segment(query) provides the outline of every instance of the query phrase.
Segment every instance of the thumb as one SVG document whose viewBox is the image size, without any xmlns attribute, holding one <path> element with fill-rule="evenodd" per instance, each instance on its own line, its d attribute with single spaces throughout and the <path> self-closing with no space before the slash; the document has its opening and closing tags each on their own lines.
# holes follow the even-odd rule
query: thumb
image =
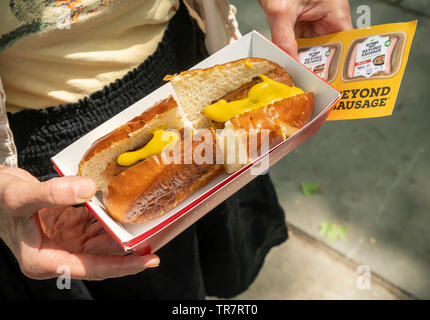
<svg viewBox="0 0 430 320">
<path fill-rule="evenodd" d="M 22 182 L 18 187 L 19 189 L 17 194 L 19 194 L 16 205 L 21 208 L 20 213 L 25 215 L 29 215 L 42 208 L 46 208 L 65 207 L 83 203 L 87 201 L 93 197 L 97 190 L 97 186 L 95 182 L 89 178 L 74 176 L 68 177 L 54 178 L 45 182 Z"/>
<path fill-rule="evenodd" d="M 276 16 L 269 19 L 269 23 L 272 37 L 272 41 L 291 56 L 296 59 L 298 58 L 298 50 L 297 43 L 295 37 L 294 27 L 295 21 L 292 21 L 290 17 L 286 16 Z"/>
</svg>

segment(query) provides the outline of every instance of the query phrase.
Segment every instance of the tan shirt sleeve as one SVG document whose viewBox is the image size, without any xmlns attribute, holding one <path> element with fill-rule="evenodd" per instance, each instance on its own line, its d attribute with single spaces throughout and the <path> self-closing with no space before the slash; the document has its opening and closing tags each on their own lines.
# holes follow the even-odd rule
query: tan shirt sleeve
<svg viewBox="0 0 430 320">
<path fill-rule="evenodd" d="M 226 0 L 186 0 L 187 7 L 192 9 L 201 19 L 205 27 L 204 29 L 205 33 L 205 43 L 209 53 L 211 54 L 215 52 L 234 41 L 240 38 L 241 36 L 236 18 L 236 8 Z"/>
<path fill-rule="evenodd" d="M 5 103 L 6 101 L 6 97 L 2 83 L 1 78 L 0 79 L 0 164 L 6 166 L 17 167 L 17 154 L 12 133 L 10 129 L 6 111 L 6 107 Z"/>
</svg>

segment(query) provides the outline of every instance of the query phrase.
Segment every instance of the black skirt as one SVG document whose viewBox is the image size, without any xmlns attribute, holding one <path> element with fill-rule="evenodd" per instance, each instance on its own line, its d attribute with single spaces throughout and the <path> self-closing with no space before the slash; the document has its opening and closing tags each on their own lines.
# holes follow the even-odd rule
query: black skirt
<svg viewBox="0 0 430 320">
<path fill-rule="evenodd" d="M 283 211 L 278 203 L 276 193 L 267 174 L 256 178 L 250 183 L 225 201 L 157 252 L 161 262 L 159 267 L 146 270 L 136 275 L 100 281 L 90 281 L 72 280 L 70 289 L 57 290 L 56 279 L 42 280 L 32 280 L 22 274 L 14 257 L 4 243 L 0 240 L 0 298 L 7 299 L 204 299 L 207 295 L 228 298 L 243 292 L 250 285 L 257 275 L 269 250 L 287 239 L 287 231 Z M 162 85 L 164 76 L 185 70 L 207 57 L 203 34 L 182 3 L 180 8 L 171 21 L 156 51 L 138 67 L 105 88 L 78 102 L 39 110 L 27 110 L 8 115 L 18 153 L 18 165 L 42 181 L 57 176 L 50 162 L 51 157 L 88 132 Z"/>
</svg>

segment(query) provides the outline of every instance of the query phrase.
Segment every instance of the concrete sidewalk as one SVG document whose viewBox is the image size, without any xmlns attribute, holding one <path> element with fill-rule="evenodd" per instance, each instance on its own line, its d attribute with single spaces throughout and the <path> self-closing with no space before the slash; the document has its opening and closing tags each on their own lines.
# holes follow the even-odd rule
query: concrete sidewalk
<svg viewBox="0 0 430 320">
<path fill-rule="evenodd" d="M 394 113 L 391 117 L 346 121 L 326 122 L 317 134 L 275 165 L 270 172 L 276 186 L 280 200 L 287 214 L 287 222 L 314 241 L 324 243 L 347 260 L 327 258 L 312 248 L 319 248 L 319 244 L 310 244 L 294 237 L 286 244 L 275 249 L 277 253 L 269 256 L 258 280 L 243 297 L 266 298 L 264 282 L 272 283 L 273 298 L 336 298 L 367 299 L 376 298 L 399 299 L 415 297 L 425 299 L 430 298 L 430 177 L 430 113 L 428 107 L 430 100 L 428 73 L 430 69 L 430 51 L 429 6 L 422 6 L 423 1 L 351 0 L 350 4 L 354 26 L 358 16 L 356 12 L 358 5 L 368 5 L 371 9 L 372 25 L 418 19 L 419 23 Z M 367 295 L 346 284 L 351 282 L 351 271 L 346 271 L 344 261 L 352 261 L 357 265 L 367 265 L 379 278 L 384 288 L 395 288 L 396 294 L 389 290 Z M 270 38 L 270 31 L 263 12 L 256 1 L 242 0 L 231 0 L 238 9 L 238 18 L 243 34 L 255 28 Z M 319 225 L 326 221 L 348 226 L 346 240 L 329 244 L 319 233 Z M 302 181 L 310 181 L 321 184 L 320 192 L 315 196 L 304 197 L 299 189 Z M 330 271 L 330 276 L 314 277 L 305 276 L 313 270 L 317 272 L 321 267 L 323 274 Z M 331 282 L 340 284 L 348 290 L 339 291 Z M 285 293 L 282 297 L 275 294 L 280 290 Z"/>
<path fill-rule="evenodd" d="M 247 291 L 236 297 L 234 299 L 253 300 L 295 300 L 300 299 L 315 300 L 328 299 L 333 300 L 337 299 L 350 300 L 399 300 L 409 300 L 415 297 L 394 286 L 370 270 L 369 274 L 364 273 L 368 269 L 345 257 L 335 250 L 298 229 L 290 225 L 289 240 L 281 245 L 271 250 L 266 259 L 265 264 L 257 278 Z"/>
</svg>

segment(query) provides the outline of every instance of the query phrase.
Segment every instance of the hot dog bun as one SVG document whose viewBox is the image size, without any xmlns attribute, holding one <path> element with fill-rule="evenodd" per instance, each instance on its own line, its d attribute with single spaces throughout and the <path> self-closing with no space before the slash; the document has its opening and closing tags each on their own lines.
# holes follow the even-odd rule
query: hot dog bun
<svg viewBox="0 0 430 320">
<path fill-rule="evenodd" d="M 171 96 L 95 142 L 84 156 L 79 166 L 79 175 L 89 176 L 95 180 L 103 194 L 103 199 L 107 212 L 116 220 L 123 223 L 141 223 L 160 216 L 167 212 L 224 171 L 233 172 L 253 159 L 247 148 L 253 135 L 259 136 L 259 129 L 268 129 L 271 142 L 279 142 L 295 133 L 310 120 L 313 110 L 313 94 L 304 92 L 287 98 L 278 99 L 262 107 L 241 113 L 226 121 L 221 122 L 208 118 L 204 110 L 209 105 L 221 99 L 228 101 L 238 101 L 247 97 L 250 90 L 264 80 L 261 75 L 293 88 L 294 84 L 291 78 L 285 70 L 274 62 L 257 58 L 248 58 L 206 69 L 200 69 L 183 72 L 178 75 L 166 76 L 165 80 L 170 80 L 175 90 L 181 106 Z M 191 147 L 192 158 L 189 162 L 169 163 L 164 159 L 176 148 L 184 160 L 186 151 L 183 139 L 174 146 L 128 166 L 119 165 L 116 160 L 120 154 L 137 149 L 145 145 L 152 138 L 154 130 L 160 127 L 179 130 L 182 138 L 186 130 L 191 130 L 195 136 L 207 135 L 203 142 L 194 138 Z M 212 150 L 210 157 L 203 162 L 196 161 L 193 154 L 196 149 Z M 249 129 L 257 129 L 250 135 Z M 219 158 L 225 161 L 220 165 Z M 230 161 L 232 152 L 234 161 Z M 214 129 L 221 129 L 216 134 Z"/>
<path fill-rule="evenodd" d="M 206 128 L 212 125 L 202 112 L 205 107 L 213 102 L 218 100 L 229 93 L 250 82 L 260 74 L 266 74 L 278 68 L 282 69 L 279 65 L 269 60 L 257 58 L 246 58 L 205 69 L 196 69 L 182 72 L 178 75 L 167 75 L 164 80 L 170 80 L 178 96 L 180 104 L 195 128 Z M 287 75 L 291 84 L 292 82 L 288 75 Z"/>
<path fill-rule="evenodd" d="M 178 106 L 176 101 L 170 96 L 153 107 L 116 129 L 94 142 L 90 148 L 85 154 L 78 167 L 78 175 L 90 177 L 96 182 L 100 191 L 106 191 L 108 182 L 106 181 L 104 173 L 106 166 L 117 158 L 120 154 L 136 148 L 143 145 L 148 142 L 152 135 L 152 131 L 157 128 L 163 126 L 166 128 L 177 129 L 183 128 L 186 120 L 186 116 Z"/>
<path fill-rule="evenodd" d="M 78 175 L 91 177 L 97 182 L 99 190 L 103 192 L 103 199 L 106 210 L 110 216 L 119 222 L 130 224 L 141 223 L 156 218 L 173 208 L 199 188 L 205 185 L 225 170 L 222 164 L 216 164 L 218 155 L 223 149 L 218 147 L 214 130 L 207 130 L 200 132 L 189 127 L 184 113 L 178 106 L 174 98 L 169 97 L 96 141 L 85 154 L 79 165 Z M 153 136 L 152 132 L 159 127 L 167 129 L 175 129 L 183 135 L 186 130 L 191 131 L 192 139 L 192 149 L 190 153 L 185 153 L 184 138 L 175 145 L 130 166 L 123 167 L 117 163 L 117 159 L 120 154 L 143 147 Z M 185 158 L 193 155 L 196 148 L 204 149 L 208 146 L 213 149 L 211 157 L 208 161 L 196 161 L 195 157 Z M 174 151 L 178 152 L 180 159 L 176 159 L 173 155 Z M 202 136 L 210 132 L 210 137 Z"/>
<path fill-rule="evenodd" d="M 220 140 L 224 141 L 225 157 L 224 161 L 227 173 L 232 173 L 256 158 L 249 153 L 250 129 L 267 129 L 272 145 L 287 138 L 299 130 L 309 122 L 313 113 L 314 103 L 313 93 L 307 92 L 276 101 L 270 105 L 238 115 L 223 123 L 215 123 L 206 117 L 203 111 L 206 106 L 221 99 L 228 101 L 236 101 L 247 97 L 249 90 L 262 80 L 257 77 L 262 74 L 276 81 L 292 87 L 294 83 L 286 70 L 274 62 L 258 58 L 246 58 L 222 65 L 218 65 L 208 69 L 201 69 L 186 71 L 176 75 L 164 77 L 171 82 L 188 117 L 196 127 L 205 128 L 209 126 L 224 129 L 219 135 Z M 254 134 L 258 136 L 262 133 L 257 130 Z"/>
<path fill-rule="evenodd" d="M 204 144 L 213 149 L 211 160 L 199 164 L 193 156 L 186 164 L 184 140 L 180 142 L 181 162 L 167 163 L 163 157 L 173 152 L 173 149 L 167 150 L 144 160 L 124 171 L 110 180 L 107 190 L 104 194 L 104 203 L 111 216 L 118 221 L 131 224 L 144 222 L 159 217 L 187 198 L 193 193 L 219 175 L 224 169 L 223 164 L 216 164 L 216 152 L 221 151 L 216 146 L 215 134 L 212 130 L 210 139 L 199 139 L 200 132 L 193 132 L 192 153 L 198 148 L 204 148 Z"/>
<path fill-rule="evenodd" d="M 221 131 L 220 138 L 225 143 L 225 165 L 227 173 L 233 173 L 245 165 L 253 161 L 262 150 L 259 149 L 261 140 L 262 129 L 267 130 L 270 148 L 282 141 L 291 136 L 308 123 L 312 116 L 314 103 L 314 98 L 312 92 L 307 92 L 295 96 L 277 101 L 272 104 L 265 107 L 250 111 L 235 117 L 225 123 L 225 129 Z M 250 146 L 251 141 L 255 141 L 256 145 L 256 153 L 252 152 Z M 234 158 L 226 159 L 233 154 Z"/>
</svg>

